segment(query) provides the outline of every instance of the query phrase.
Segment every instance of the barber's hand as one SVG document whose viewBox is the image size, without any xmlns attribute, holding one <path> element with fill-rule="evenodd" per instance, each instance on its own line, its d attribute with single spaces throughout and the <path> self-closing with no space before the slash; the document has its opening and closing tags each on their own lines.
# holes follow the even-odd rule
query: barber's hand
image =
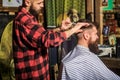
<svg viewBox="0 0 120 80">
<path fill-rule="evenodd" d="M 65 30 L 69 29 L 72 25 L 71 20 L 70 22 L 70 18 L 66 18 L 68 19 L 62 21 L 61 28 L 63 30 Z"/>
<path fill-rule="evenodd" d="M 77 30 L 76 33 L 77 33 L 84 31 L 80 28 L 89 26 L 89 24 L 84 22 L 85 23 L 81 22 L 78 22 L 80 23 L 75 23 L 77 24 L 73 27 L 78 29 Z"/>
</svg>

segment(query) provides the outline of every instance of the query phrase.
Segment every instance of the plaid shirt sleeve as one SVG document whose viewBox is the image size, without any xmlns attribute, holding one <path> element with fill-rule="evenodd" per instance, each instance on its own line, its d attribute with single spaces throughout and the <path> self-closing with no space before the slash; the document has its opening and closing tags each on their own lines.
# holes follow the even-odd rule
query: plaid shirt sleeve
<svg viewBox="0 0 120 80">
<path fill-rule="evenodd" d="M 21 23 L 25 23 L 23 24 L 17 24 L 21 26 L 19 30 L 21 30 L 22 34 L 21 32 L 21 35 L 28 44 L 33 47 L 37 47 L 41 46 L 41 44 L 45 46 L 46 47 L 55 46 L 59 46 L 66 38 L 66 34 L 65 33 L 61 31 L 62 32 L 55 32 L 51 30 L 46 30 L 42 27 L 44 26 L 39 25 L 37 21 L 29 17 L 23 16 L 25 17 L 21 18 Z M 16 24 L 18 23 L 17 21 Z"/>
</svg>

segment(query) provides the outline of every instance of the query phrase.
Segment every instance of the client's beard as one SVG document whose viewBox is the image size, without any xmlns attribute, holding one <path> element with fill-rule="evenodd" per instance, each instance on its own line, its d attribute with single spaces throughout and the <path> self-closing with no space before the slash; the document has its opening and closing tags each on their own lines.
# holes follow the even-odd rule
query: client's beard
<svg viewBox="0 0 120 80">
<path fill-rule="evenodd" d="M 94 42 L 90 41 L 89 45 L 88 46 L 90 51 L 96 54 L 100 53 L 99 52 L 98 44 L 98 40 L 97 40 Z"/>
</svg>

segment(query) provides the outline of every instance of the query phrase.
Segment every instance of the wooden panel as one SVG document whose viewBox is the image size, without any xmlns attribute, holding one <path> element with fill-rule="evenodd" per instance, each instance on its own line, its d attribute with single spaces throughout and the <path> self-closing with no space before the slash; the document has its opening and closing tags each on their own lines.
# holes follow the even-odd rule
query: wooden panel
<svg viewBox="0 0 120 80">
<path fill-rule="evenodd" d="M 105 65 L 115 73 L 119 75 L 120 77 L 120 58 L 111 58 L 103 57 L 105 58 L 101 58 L 101 59 Z"/>
<path fill-rule="evenodd" d="M 94 0 L 86 0 L 87 2 L 87 13 L 92 12 L 94 12 Z"/>
<path fill-rule="evenodd" d="M 101 58 L 101 60 L 105 63 L 107 67 L 112 68 L 120 69 L 120 58 Z"/>
<path fill-rule="evenodd" d="M 87 9 L 86 13 L 87 15 L 90 14 L 92 18 L 93 23 L 94 21 L 94 14 L 95 16 L 94 7 L 94 0 L 86 0 L 86 11 Z M 87 16 L 86 15 L 86 17 L 87 17 Z"/>
<path fill-rule="evenodd" d="M 102 23 L 103 19 L 102 6 L 101 8 L 102 4 L 102 0 L 95 0 L 95 20 L 98 24 L 99 22 L 99 26 L 100 28 L 99 29 L 100 33 L 100 37 L 99 35 L 100 39 L 100 44 L 103 44 L 103 36 L 102 32 L 103 28 L 103 21 Z"/>
</svg>

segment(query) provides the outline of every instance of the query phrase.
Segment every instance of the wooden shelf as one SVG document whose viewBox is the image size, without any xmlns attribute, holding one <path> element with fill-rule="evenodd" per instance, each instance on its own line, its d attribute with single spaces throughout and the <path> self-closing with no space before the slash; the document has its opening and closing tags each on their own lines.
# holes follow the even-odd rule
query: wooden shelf
<svg viewBox="0 0 120 80">
<path fill-rule="evenodd" d="M 18 8 L 16 7 L 0 7 L 0 12 L 17 12 L 18 10 Z"/>
</svg>

